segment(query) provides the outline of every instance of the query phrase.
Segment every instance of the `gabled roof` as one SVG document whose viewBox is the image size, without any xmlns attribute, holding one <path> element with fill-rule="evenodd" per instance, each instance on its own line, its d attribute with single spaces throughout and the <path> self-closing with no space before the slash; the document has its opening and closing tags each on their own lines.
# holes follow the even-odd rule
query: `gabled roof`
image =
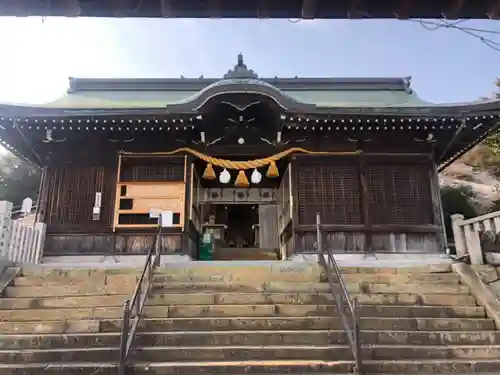
<svg viewBox="0 0 500 375">
<path fill-rule="evenodd" d="M 221 78 L 194 78 L 140 79 L 113 79 L 69 78 L 69 88 L 66 95 L 54 101 L 37 105 L 15 104 L 24 107 L 59 109 L 123 109 L 156 108 L 161 109 L 188 102 L 210 90 L 222 93 L 234 91 L 236 87 L 244 92 L 257 91 L 263 87 L 275 91 L 277 95 L 285 96 L 295 102 L 318 107 L 397 106 L 426 106 L 430 104 L 421 100 L 410 87 L 411 77 L 391 78 L 279 78 L 261 78 L 243 62 L 243 56 L 239 54 L 237 64 Z"/>
<path fill-rule="evenodd" d="M 177 113 L 196 114 L 207 101 L 219 95 L 247 93 L 266 96 L 272 100 L 286 112 L 329 114 L 336 115 L 348 114 L 357 115 L 438 116 L 456 117 L 471 114 L 500 113 L 500 101 L 488 101 L 480 100 L 468 103 L 435 104 L 424 101 L 411 89 L 411 77 L 387 78 L 261 78 L 243 62 L 243 56 L 239 53 L 237 62 L 221 79 L 209 78 L 127 79 L 111 79 L 69 78 L 69 90 L 66 95 L 54 101 L 38 105 L 6 104 L 0 106 L 0 116 L 17 117 L 48 116 L 76 116 L 80 115 L 139 114 Z"/>
</svg>

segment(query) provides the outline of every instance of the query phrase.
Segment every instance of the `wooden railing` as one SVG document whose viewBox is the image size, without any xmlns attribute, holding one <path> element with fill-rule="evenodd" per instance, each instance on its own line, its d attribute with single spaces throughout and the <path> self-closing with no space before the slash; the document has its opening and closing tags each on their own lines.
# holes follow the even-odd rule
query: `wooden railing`
<svg viewBox="0 0 500 375">
<path fill-rule="evenodd" d="M 363 375 L 362 362 L 362 357 L 360 337 L 360 320 L 358 304 L 356 299 L 351 299 L 348 292 L 344 281 L 331 249 L 327 247 L 323 249 L 322 242 L 322 235 L 320 214 L 316 213 L 316 220 L 317 240 L 318 262 L 325 269 L 330 287 L 331 292 L 333 296 L 345 330 L 355 363 L 354 374 Z"/>
<path fill-rule="evenodd" d="M 40 222 L 33 224 L 24 223 L 21 221 L 13 220 L 9 228 L 1 228 L 1 235 L 4 239 L 4 256 L 10 261 L 21 264 L 30 263 L 35 264 L 39 263 L 42 256 L 42 252 L 45 238 L 46 224 Z"/>
<path fill-rule="evenodd" d="M 500 231 L 500 211 L 490 213 L 469 219 L 465 219 L 463 215 L 459 214 L 455 214 L 451 216 L 454 241 L 457 255 L 458 258 L 469 257 L 471 264 L 483 264 L 483 250 L 481 244 L 481 237 L 486 233 L 492 233 L 495 237 Z"/>
</svg>

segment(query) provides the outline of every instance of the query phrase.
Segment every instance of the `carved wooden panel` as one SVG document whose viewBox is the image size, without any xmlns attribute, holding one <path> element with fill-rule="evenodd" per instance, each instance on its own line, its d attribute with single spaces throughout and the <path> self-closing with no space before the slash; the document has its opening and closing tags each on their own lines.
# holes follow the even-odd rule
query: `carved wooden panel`
<svg viewBox="0 0 500 375">
<path fill-rule="evenodd" d="M 430 185 L 429 166 L 424 164 L 414 165 L 409 164 L 401 165 L 366 164 L 366 174 L 369 208 L 372 224 L 379 224 L 422 225 L 424 224 L 433 224 L 432 199 Z"/>
<path fill-rule="evenodd" d="M 46 211 L 46 220 L 48 224 L 63 225 L 78 225 L 82 226 L 89 225 L 112 225 L 114 201 L 116 172 L 114 168 L 99 166 L 80 167 L 74 166 L 58 167 L 50 167 L 47 172 L 48 195 Z M 92 220 L 92 213 L 95 201 L 95 196 L 96 192 L 102 192 L 102 198 L 101 215 L 99 220 Z"/>
<path fill-rule="evenodd" d="M 297 168 L 297 187 L 299 219 L 300 224 L 305 225 L 314 225 L 316 222 L 316 212 L 320 213 L 323 224 L 362 224 L 360 197 L 360 182 L 358 166 L 354 163 L 336 163 L 329 159 L 325 158 L 323 163 L 299 164 Z"/>
</svg>

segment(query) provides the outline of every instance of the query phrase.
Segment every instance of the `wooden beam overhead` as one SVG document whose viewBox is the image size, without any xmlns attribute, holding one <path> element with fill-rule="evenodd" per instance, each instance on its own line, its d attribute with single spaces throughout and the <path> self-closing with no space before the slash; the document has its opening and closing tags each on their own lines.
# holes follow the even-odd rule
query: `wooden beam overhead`
<svg viewBox="0 0 500 375">
<path fill-rule="evenodd" d="M 500 0 L 493 0 L 491 3 L 491 5 L 488 12 L 487 11 L 487 16 L 491 19 L 495 20 L 499 20 L 500 18 Z"/>
<path fill-rule="evenodd" d="M 257 6 L 257 18 L 269 18 L 269 8 L 268 1 L 266 0 L 259 0 Z"/>
<path fill-rule="evenodd" d="M 362 0 L 351 0 L 349 9 L 347 13 L 347 18 L 352 19 L 356 19 L 363 18 L 364 13 L 365 13 L 362 9 Z"/>
<path fill-rule="evenodd" d="M 399 5 L 396 10 L 394 14 L 396 18 L 403 20 L 409 19 L 410 18 L 410 14 L 413 2 L 413 0 L 399 0 Z"/>
<path fill-rule="evenodd" d="M 161 17 L 164 18 L 169 18 L 173 17 L 174 9 L 172 4 L 172 0 L 161 0 Z"/>
<path fill-rule="evenodd" d="M 316 0 L 302 0 L 302 8 L 301 15 L 303 19 L 313 19 L 315 18 L 315 14 Z"/>
<path fill-rule="evenodd" d="M 451 3 L 450 8 L 449 10 L 444 12 L 444 16 L 448 19 L 454 20 L 458 19 L 461 12 L 465 3 L 465 0 L 453 0 Z"/>
<path fill-rule="evenodd" d="M 67 17 L 77 17 L 81 16 L 82 12 L 81 6 L 80 4 L 80 0 L 72 0 L 68 1 L 68 13 Z"/>
<path fill-rule="evenodd" d="M 209 0 L 207 5 L 208 7 L 210 18 L 221 18 L 222 13 L 221 2 L 220 0 Z"/>
<path fill-rule="evenodd" d="M 137 7 L 137 4 L 132 3 L 132 1 L 128 0 L 111 0 L 111 3 L 113 11 L 113 15 L 116 17 L 125 17 L 130 16 L 130 14 L 135 10 L 133 9 Z"/>
</svg>

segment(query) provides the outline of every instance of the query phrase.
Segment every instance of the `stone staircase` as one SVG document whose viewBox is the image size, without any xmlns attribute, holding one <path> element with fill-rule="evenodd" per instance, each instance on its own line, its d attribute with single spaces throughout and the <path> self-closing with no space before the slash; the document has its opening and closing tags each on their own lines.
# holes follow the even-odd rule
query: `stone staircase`
<svg viewBox="0 0 500 375">
<path fill-rule="evenodd" d="M 325 373 L 334 374 L 350 373 L 353 366 L 352 356 L 327 283 L 323 283 L 320 269 L 314 264 L 283 262 L 198 262 L 172 265 L 158 270 L 152 295 L 144 311 L 131 360 L 134 364 L 130 373 L 159 375 Z M 361 322 L 365 373 L 483 373 L 500 371 L 500 333 L 470 293 L 448 266 L 438 268 L 398 269 L 343 268 L 349 292 L 361 302 Z M 122 308 L 124 300 L 132 295 L 139 269 L 52 270 L 32 268 L 24 270 L 5 291 L 0 301 L 0 375 L 75 374 L 84 375 L 117 374 Z"/>
</svg>

